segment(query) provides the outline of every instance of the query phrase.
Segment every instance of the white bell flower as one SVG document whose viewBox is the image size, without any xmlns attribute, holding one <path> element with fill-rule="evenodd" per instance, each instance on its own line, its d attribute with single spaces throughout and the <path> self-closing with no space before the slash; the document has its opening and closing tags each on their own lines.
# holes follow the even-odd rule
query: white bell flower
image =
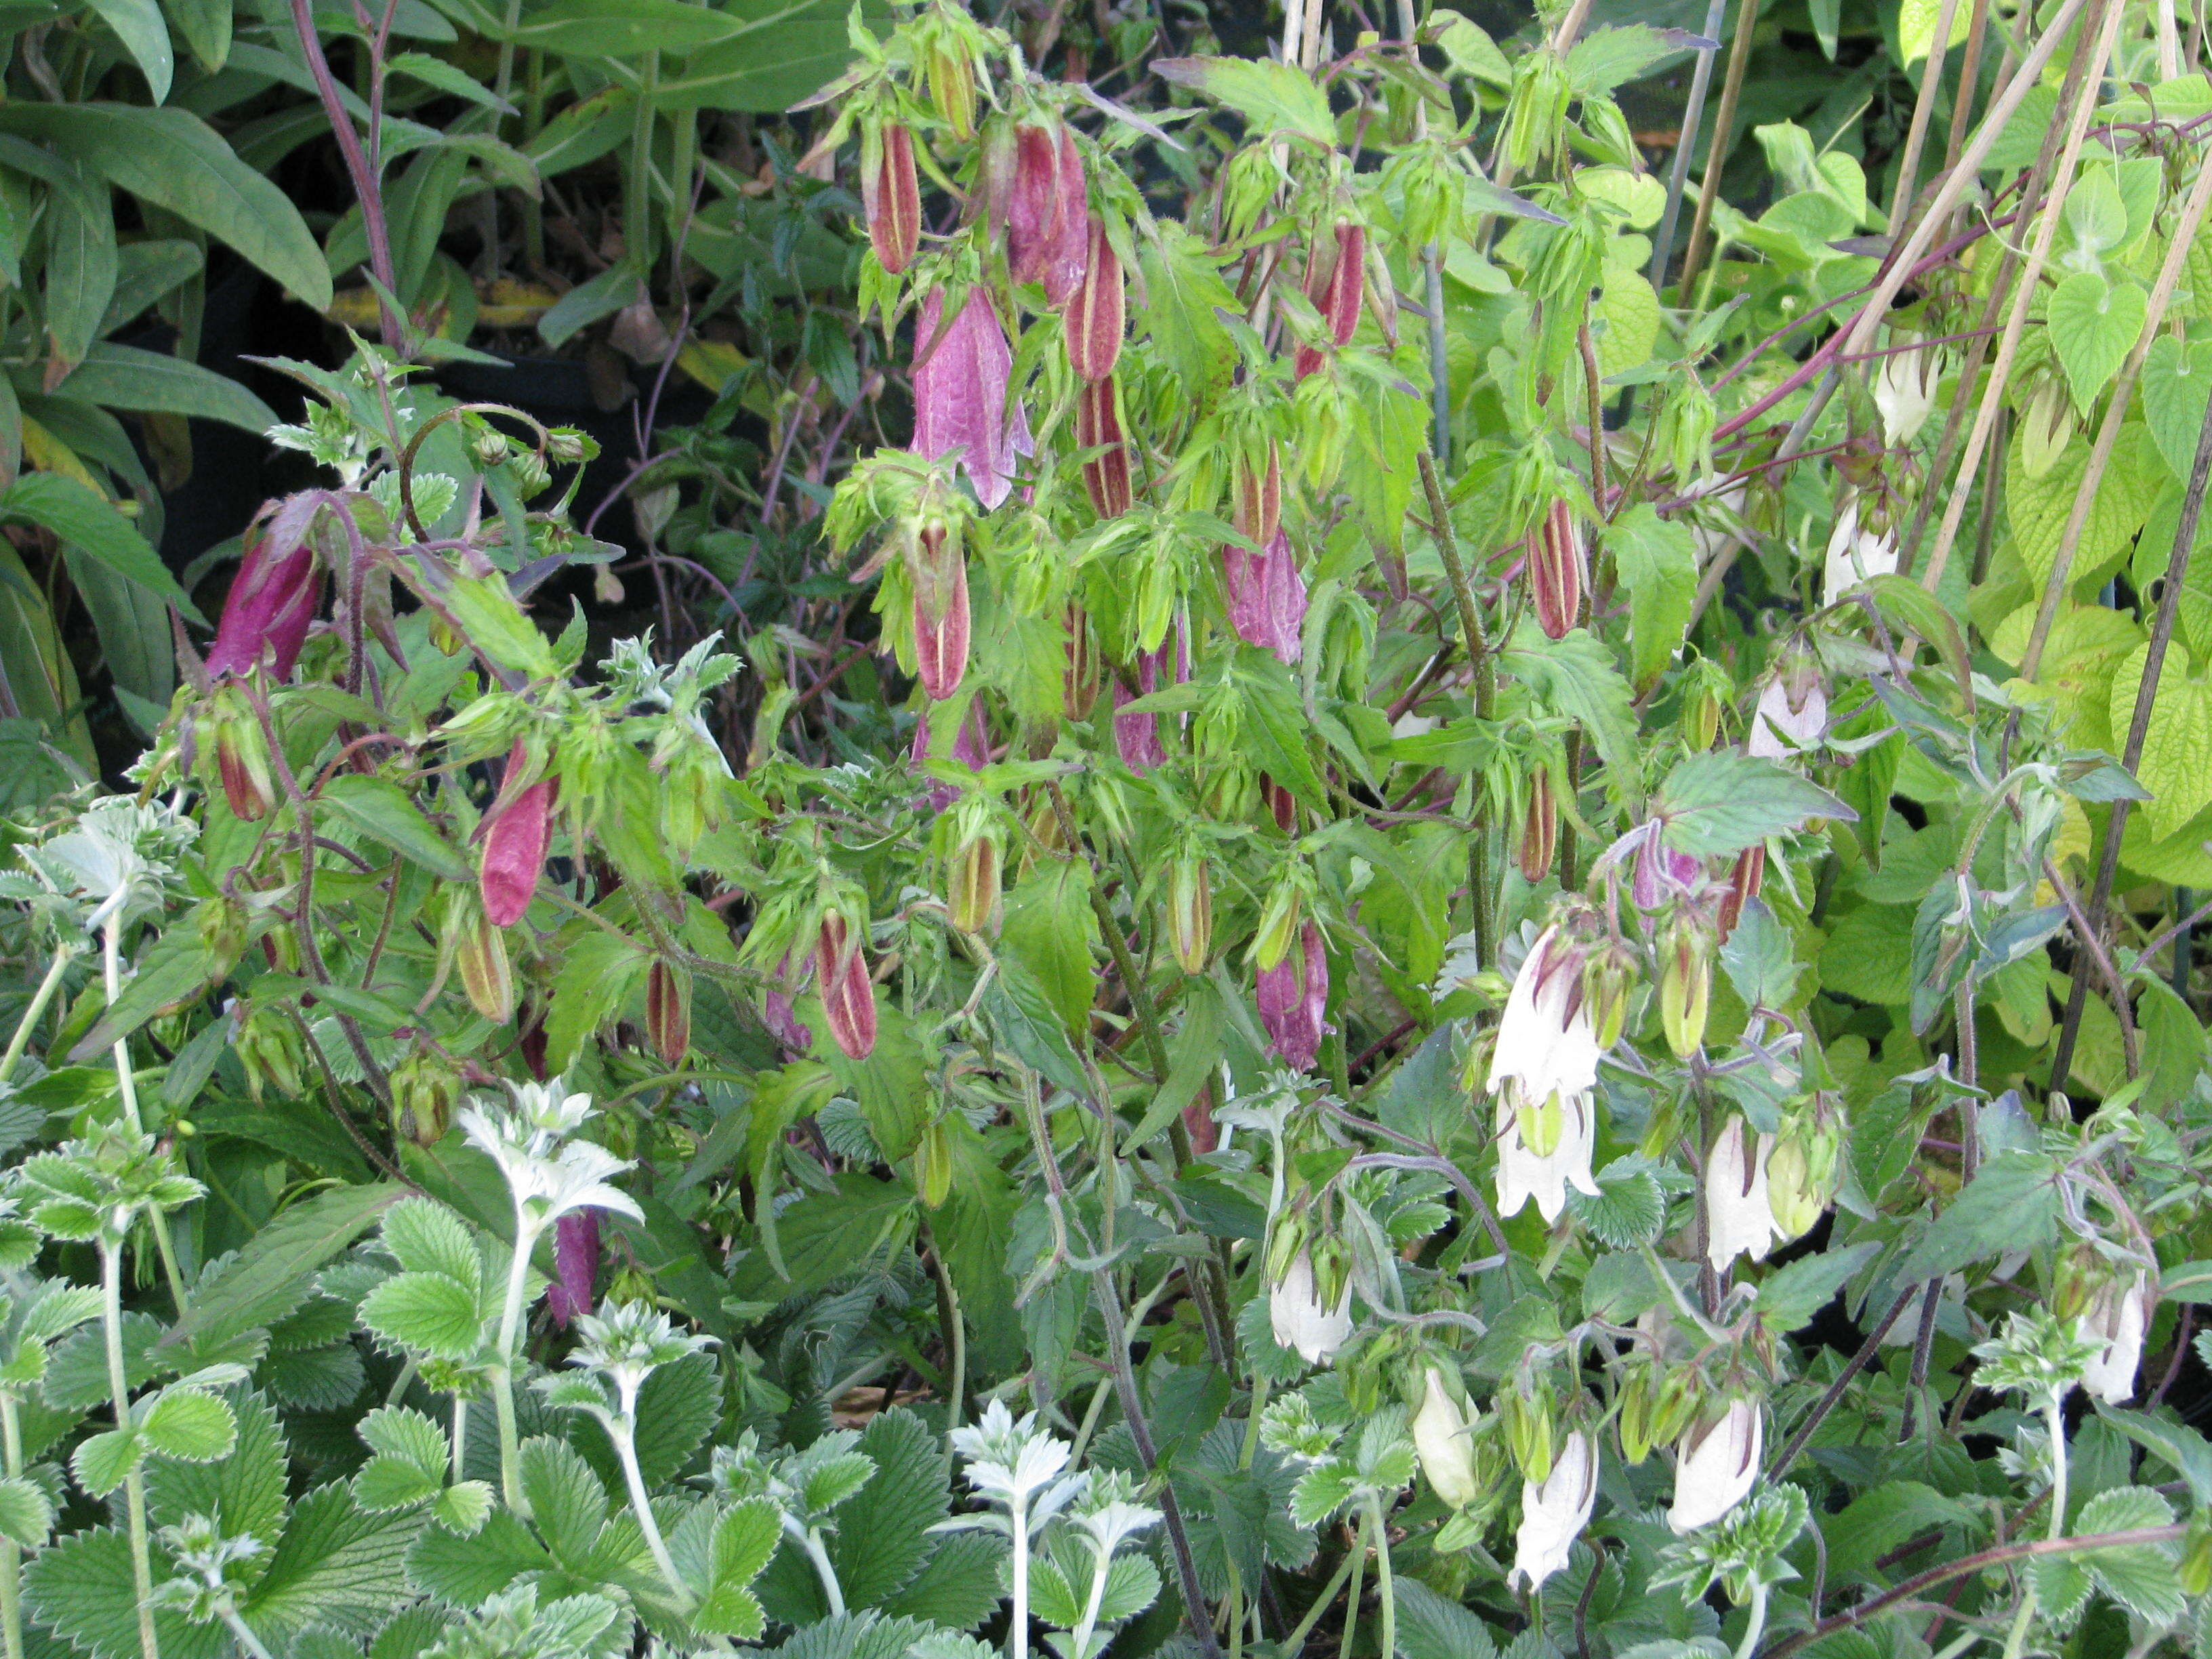
<svg viewBox="0 0 2212 1659">
<path fill-rule="evenodd" d="M 1936 391 L 1944 367 L 1937 349 L 1916 344 L 1913 349 L 1895 351 L 1882 359 L 1872 387 L 1873 397 L 1882 422 L 1886 442 L 1893 447 L 1908 443 L 1922 429 L 1934 407 Z"/>
<path fill-rule="evenodd" d="M 2097 1291 L 2077 1322 L 2077 1334 L 2082 1340 L 2102 1344 L 2085 1369 L 2081 1383 L 2086 1392 L 2106 1404 L 2119 1405 L 2134 1397 L 2146 1335 L 2157 1298 L 2146 1274 L 2137 1271 L 2130 1280 L 2111 1280 Z"/>
<path fill-rule="evenodd" d="M 1778 1233 L 1771 1206 L 1766 1165 L 1775 1139 L 1768 1133 L 1747 1138 L 1744 1118 L 1733 1113 L 1721 1131 L 1706 1161 L 1704 1181 L 1708 1233 L 1707 1257 L 1715 1272 L 1725 1272 L 1739 1253 L 1755 1261 L 1765 1259 Z"/>
<path fill-rule="evenodd" d="M 1560 1127 L 1557 1144 L 1547 1155 L 1531 1152 L 1524 1138 L 1518 1113 L 1506 1119 L 1498 1140 L 1498 1206 L 1501 1217 L 1516 1215 L 1532 1197 L 1547 1225 L 1556 1222 L 1565 1207 L 1568 1186 L 1594 1197 L 1600 1192 L 1592 1175 L 1595 1112 L 1590 1094 L 1583 1092 L 1560 1097 L 1559 1103 Z"/>
<path fill-rule="evenodd" d="M 1779 678 L 1769 682 L 1759 698 L 1747 740 L 1746 752 L 1754 757 L 1785 759 L 1820 742 L 1828 725 L 1828 702 L 1824 690 L 1816 682 L 1808 690 L 1802 703 L 1793 708 L 1784 683 Z"/>
<path fill-rule="evenodd" d="M 1498 1025 L 1486 1086 L 1498 1097 L 1499 1127 L 1498 1204 L 1502 1215 L 1513 1215 L 1533 1196 L 1547 1223 L 1554 1222 L 1564 1207 L 1567 1185 L 1595 1195 L 1590 1165 L 1594 1140 L 1594 1091 L 1601 1049 L 1582 983 L 1583 952 L 1564 943 L 1557 926 L 1545 931 L 1528 951 L 1514 981 Z"/>
<path fill-rule="evenodd" d="M 1423 1399 L 1409 1425 L 1422 1472 L 1437 1494 L 1455 1510 L 1464 1508 L 1480 1493 L 1470 1436 L 1475 1415 L 1445 1383 L 1442 1370 L 1433 1364 L 1427 1368 Z"/>
<path fill-rule="evenodd" d="M 1876 576 L 1895 574 L 1899 556 L 1897 538 L 1893 531 L 1878 532 L 1864 525 L 1858 501 L 1853 498 L 1842 507 L 1827 545 L 1824 574 L 1823 603 L 1830 605 Z"/>
<path fill-rule="evenodd" d="M 1301 1249 L 1269 1291 L 1268 1309 L 1273 1333 L 1278 1345 L 1295 1350 L 1310 1365 L 1327 1362 L 1349 1339 L 1353 1326 L 1349 1309 L 1352 1290 L 1347 1281 L 1333 1311 L 1322 1305 L 1309 1250 Z"/>
<path fill-rule="evenodd" d="M 1731 1400 L 1717 1419 L 1692 1427 L 1678 1443 L 1674 1499 L 1668 1516 L 1668 1526 L 1680 1535 L 1721 1519 L 1747 1496 L 1759 1476 L 1763 1448 L 1763 1422 L 1758 1401 L 1741 1396 Z"/>
<path fill-rule="evenodd" d="M 1554 1456 L 1550 1473 L 1541 1485 L 1524 1480 L 1522 1496 L 1522 1516 L 1516 1534 L 1515 1562 L 1510 1578 L 1533 1590 L 1568 1565 L 1572 1545 L 1591 1518 L 1596 1493 L 1597 1462 L 1592 1440 L 1581 1429 L 1568 1431 Z"/>
</svg>

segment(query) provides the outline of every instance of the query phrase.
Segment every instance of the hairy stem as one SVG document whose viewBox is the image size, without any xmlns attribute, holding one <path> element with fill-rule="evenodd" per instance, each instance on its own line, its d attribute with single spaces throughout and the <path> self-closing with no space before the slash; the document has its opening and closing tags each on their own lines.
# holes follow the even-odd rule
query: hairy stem
<svg viewBox="0 0 2212 1659">
<path fill-rule="evenodd" d="M 76 947 L 70 945 L 58 945 L 52 960 L 16 1027 L 4 1054 L 0 1055 L 0 1085 L 9 1079 L 42 1016 L 60 985 L 63 974 L 75 957 Z"/>
<path fill-rule="evenodd" d="M 153 1593 L 146 1496 L 142 1473 L 134 1462 L 125 1480 L 126 1518 L 142 1659 L 159 1659 L 160 1650 L 151 1597 Z M 112 1405 L 116 1429 L 127 1431 L 131 1425 L 130 1391 L 122 1343 L 121 1267 L 123 1243 L 119 1237 L 103 1237 L 100 1244 L 102 1273 L 104 1336 Z"/>
<path fill-rule="evenodd" d="M 492 1383 L 501 1459 L 502 1495 L 509 1509 L 526 1520 L 530 1513 L 520 1481 L 519 1436 L 513 1388 L 513 1375 L 531 1259 L 538 1235 L 517 1206 L 516 1232 L 499 1329 Z"/>
</svg>

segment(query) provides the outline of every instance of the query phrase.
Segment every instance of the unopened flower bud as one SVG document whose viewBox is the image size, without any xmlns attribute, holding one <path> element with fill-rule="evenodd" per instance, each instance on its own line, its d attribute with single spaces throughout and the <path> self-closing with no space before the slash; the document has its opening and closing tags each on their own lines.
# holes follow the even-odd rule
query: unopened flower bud
<svg viewBox="0 0 2212 1659">
<path fill-rule="evenodd" d="M 1001 909 L 1001 871 L 1003 851 L 1000 834 L 994 827 L 969 836 L 955 851 L 950 863 L 947 903 L 953 926 L 963 933 L 972 935 L 996 933 Z"/>
<path fill-rule="evenodd" d="M 441 951 L 450 952 L 471 1006 L 485 1018 L 500 1026 L 510 1023 L 514 1016 L 515 998 L 511 963 L 502 929 L 490 922 L 480 904 L 468 896 L 456 896 L 450 904 Z"/>
<path fill-rule="evenodd" d="M 488 471 L 499 465 L 508 459 L 513 450 L 507 437 L 495 429 L 485 426 L 479 428 L 470 439 L 471 455 L 480 467 Z"/>
<path fill-rule="evenodd" d="M 1257 969 L 1255 995 L 1261 1023 L 1269 1037 L 1270 1050 L 1294 1069 L 1308 1072 L 1313 1066 L 1325 1028 L 1323 1023 L 1329 984 L 1327 958 L 1319 929 L 1308 921 L 1301 929 L 1295 946 L 1285 951 L 1275 965 Z"/>
<path fill-rule="evenodd" d="M 1541 882 L 1550 872 L 1553 860 L 1558 830 L 1557 806 L 1549 768 L 1538 765 L 1529 775 L 1528 796 L 1516 859 L 1523 879 L 1533 884 Z"/>
<path fill-rule="evenodd" d="M 1262 453 L 1241 449 L 1235 457 L 1232 471 L 1232 525 L 1241 537 L 1263 549 L 1272 543 L 1280 529 L 1281 478 L 1279 450 L 1273 440 L 1267 441 Z"/>
<path fill-rule="evenodd" d="M 2176 1567 L 2176 1583 L 2186 1596 L 2196 1597 L 2212 1589 L 2212 1527 L 2200 1512 L 2193 1516 L 2182 1541 Z"/>
<path fill-rule="evenodd" d="M 2049 1310 L 2060 1320 L 2078 1320 L 2104 1290 L 2111 1277 L 2111 1269 L 2103 1255 L 2093 1244 L 2081 1240 L 2057 1254 Z"/>
<path fill-rule="evenodd" d="M 1621 941 L 1614 940 L 1591 953 L 1583 969 L 1583 996 L 1600 1052 L 1610 1049 L 1621 1037 L 1638 975 L 1637 957 Z"/>
<path fill-rule="evenodd" d="M 198 906 L 197 925 L 198 938 L 208 957 L 211 978 L 218 982 L 227 976 L 241 957 L 249 935 L 251 917 L 242 904 L 227 896 L 218 896 Z"/>
<path fill-rule="evenodd" d="M 599 445 L 587 434 L 577 428 L 562 426 L 550 428 L 544 440 L 544 455 L 550 463 L 574 465 L 596 458 Z"/>
<path fill-rule="evenodd" d="M 1129 455 L 1120 412 L 1115 382 L 1110 374 L 1087 382 L 1079 394 L 1075 416 L 1076 444 L 1084 455 L 1081 475 L 1095 512 L 1102 518 L 1114 518 L 1129 512 L 1133 501 Z"/>
<path fill-rule="evenodd" d="M 1349 343 L 1356 329 L 1364 293 L 1365 276 L 1365 241 L 1364 227 L 1353 222 L 1335 225 L 1328 242 L 1310 258 L 1305 284 L 1305 295 L 1320 313 L 1331 341 L 1340 349 Z M 1320 368 L 1323 355 L 1318 347 L 1301 346 L 1295 356 L 1294 377 L 1302 380 Z"/>
<path fill-rule="evenodd" d="M 956 137 L 964 142 L 973 137 L 975 131 L 976 87 L 973 64 L 966 53 L 946 44 L 939 44 L 927 54 L 925 67 L 927 82 L 933 106 Z"/>
<path fill-rule="evenodd" d="M 1522 1516 L 1517 1531 L 1515 1564 L 1510 1576 L 1513 1582 L 1533 1590 L 1569 1565 L 1572 1546 L 1588 1524 L 1595 1505 L 1598 1473 L 1595 1447 L 1586 1431 L 1578 1427 L 1567 1432 L 1540 1480 L 1530 1474 L 1524 1477 L 1522 1498 Z"/>
<path fill-rule="evenodd" d="M 648 969 L 646 994 L 647 1031 L 656 1052 L 671 1068 L 680 1067 L 690 1048 L 692 985 L 689 970 L 656 957 Z"/>
<path fill-rule="evenodd" d="M 1071 367 L 1085 381 L 1100 380 L 1113 372 L 1121 349 L 1125 330 L 1125 283 L 1120 260 L 1100 219 L 1092 215 L 1087 225 L 1087 252 L 1083 278 L 1073 292 L 1064 318 L 1064 337 Z"/>
<path fill-rule="evenodd" d="M 951 1194 L 954 1167 L 950 1133 L 945 1120 L 937 1116 L 925 1128 L 915 1149 L 916 1185 L 925 1206 L 933 1210 L 941 1208 Z"/>
<path fill-rule="evenodd" d="M 910 130 L 902 123 L 885 123 L 870 127 L 863 136 L 861 185 L 864 218 L 877 260 L 886 272 L 896 275 L 904 272 L 917 251 L 921 225 L 919 185 Z"/>
<path fill-rule="evenodd" d="M 2078 425 L 2067 383 L 2055 373 L 2049 377 L 2028 403 L 2017 424 L 2014 435 L 2026 477 L 2039 481 L 2055 467 L 2077 434 Z"/>
<path fill-rule="evenodd" d="M 479 887 L 485 915 L 495 927 L 507 927 L 520 921 L 531 902 L 545 862 L 557 779 L 548 775 L 509 795 L 483 829 L 479 871 Z M 527 761 L 527 746 L 518 739 L 507 761 L 510 780 Z"/>
<path fill-rule="evenodd" d="M 1785 1126 L 1767 1160 L 1768 1195 L 1777 1228 L 1784 1242 L 1802 1237 L 1816 1224 L 1833 1199 L 1839 1181 L 1842 1125 L 1840 1115 L 1818 1109 Z"/>
<path fill-rule="evenodd" d="M 873 984 L 862 946 L 866 929 L 853 927 L 842 911 L 831 908 L 822 915 L 815 951 L 817 986 L 833 1040 L 850 1060 L 865 1060 L 872 1051 L 877 1037 L 878 1013 Z"/>
<path fill-rule="evenodd" d="M 265 524 L 248 530 L 245 554 L 229 589 L 206 663 L 210 678 L 244 674 L 264 661 L 276 681 L 289 679 L 313 621 L 321 586 L 309 531 L 322 509 L 314 496 L 295 496 L 280 504 Z"/>
<path fill-rule="evenodd" d="M 1569 501 L 1559 498 L 1553 501 L 1527 543 L 1527 567 L 1533 605 L 1540 629 L 1553 641 L 1561 638 L 1579 623 L 1587 575 L 1585 546 Z"/>
<path fill-rule="evenodd" d="M 942 520 L 931 520 L 921 526 L 913 541 L 914 555 L 909 562 L 913 596 L 912 615 L 918 676 L 927 696 L 935 702 L 951 697 L 966 675 L 969 654 L 971 619 L 965 559 L 958 538 L 949 535 Z"/>
<path fill-rule="evenodd" d="M 1686 1059 L 1703 1045 L 1711 999 L 1713 941 L 1710 932 L 1694 917 L 1680 913 L 1662 934 L 1659 953 L 1659 995 L 1662 1025 L 1669 1047 L 1678 1058 Z"/>
<path fill-rule="evenodd" d="M 251 1006 L 238 1020 L 234 1046 L 256 1104 L 262 1103 L 265 1093 L 282 1103 L 295 1100 L 305 1093 L 305 1052 L 292 1018 L 276 1009 Z"/>
<path fill-rule="evenodd" d="M 211 763 L 216 782 L 232 814 L 242 822 L 257 823 L 270 812 L 274 795 L 266 735 L 243 687 L 222 680 L 210 693 L 195 725 L 195 740 L 200 770 L 204 777 Z"/>
<path fill-rule="evenodd" d="M 1740 921 L 1745 903 L 1759 892 L 1765 863 L 1765 848 L 1763 842 L 1741 850 L 1737 857 L 1717 915 L 1717 942 L 1724 944 Z"/>
<path fill-rule="evenodd" d="M 1166 904 L 1169 938 L 1176 960 L 1185 973 L 1194 975 L 1204 972 L 1210 957 L 1212 913 L 1208 867 L 1204 859 L 1187 854 L 1176 860 L 1170 871 Z"/>
</svg>

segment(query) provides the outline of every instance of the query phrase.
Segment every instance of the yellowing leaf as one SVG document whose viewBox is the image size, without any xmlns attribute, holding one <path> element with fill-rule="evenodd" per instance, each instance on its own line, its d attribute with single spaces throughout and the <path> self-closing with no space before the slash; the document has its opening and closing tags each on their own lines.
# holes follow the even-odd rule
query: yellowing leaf
<svg viewBox="0 0 2212 1659">
<path fill-rule="evenodd" d="M 1899 16 L 1898 33 L 1902 61 L 1908 66 L 1928 58 L 1940 18 L 1942 0 L 1902 0 Z M 1970 27 L 1971 7 L 1967 0 L 1957 0 L 1953 9 L 1952 26 L 1945 50 L 1965 42 Z"/>
<path fill-rule="evenodd" d="M 2184 678 L 2170 656 L 2154 699 L 2137 778 L 2153 797 L 2143 808 L 2154 835 L 2162 838 L 2173 833 L 2212 802 L 2212 684 Z M 2148 644 L 2119 665 L 2112 678 L 2110 708 L 2112 732 L 2124 741 L 2136 704 L 2148 650 Z"/>
<path fill-rule="evenodd" d="M 2100 579 L 2126 554 L 2132 538 L 2142 526 L 2166 478 L 2166 471 L 2147 428 L 2133 422 L 2122 429 L 2087 512 L 2069 573 L 2069 584 L 2077 589 Z M 2014 444 L 2008 456 L 2004 498 L 2016 549 L 2039 592 L 2054 568 L 2061 537 L 2093 449 L 2087 443 L 2071 446 L 2039 479 L 2027 477 L 2021 459 L 2022 446 Z"/>
</svg>

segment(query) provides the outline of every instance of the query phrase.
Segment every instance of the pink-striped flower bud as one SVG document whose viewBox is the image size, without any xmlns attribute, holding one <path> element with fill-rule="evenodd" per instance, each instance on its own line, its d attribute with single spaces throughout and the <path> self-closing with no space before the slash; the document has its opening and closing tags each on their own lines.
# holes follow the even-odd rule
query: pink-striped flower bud
<svg viewBox="0 0 2212 1659">
<path fill-rule="evenodd" d="M 1064 337 L 1070 366 L 1085 381 L 1097 381 L 1112 374 L 1117 362 L 1125 333 L 1124 280 L 1120 261 L 1101 222 L 1093 215 L 1087 224 L 1088 247 L 1085 273 L 1064 314 Z"/>
<path fill-rule="evenodd" d="M 1296 834 L 1297 802 L 1291 789 L 1264 773 L 1261 777 L 1259 787 L 1263 803 L 1276 827 L 1285 835 Z"/>
<path fill-rule="evenodd" d="M 1364 295 L 1365 269 L 1364 228 L 1348 222 L 1335 225 L 1331 240 L 1316 252 L 1309 260 L 1304 294 L 1320 313 L 1333 343 L 1340 348 L 1348 343 L 1356 330 Z M 1321 367 L 1324 354 L 1319 347 L 1302 345 L 1295 355 L 1294 376 L 1301 380 Z"/>
<path fill-rule="evenodd" d="M 1528 793 L 1516 859 L 1522 878 L 1532 884 L 1540 882 L 1550 872 L 1554 856 L 1558 827 L 1557 805 L 1549 769 L 1540 765 L 1530 774 Z"/>
<path fill-rule="evenodd" d="M 1099 662 L 1086 615 L 1080 606 L 1070 605 L 1064 617 L 1067 631 L 1063 672 L 1063 717 L 1073 723 L 1088 720 L 1099 688 Z"/>
<path fill-rule="evenodd" d="M 1110 374 L 1086 382 L 1079 396 L 1075 416 L 1076 442 L 1086 456 L 1082 464 L 1083 480 L 1095 511 L 1102 518 L 1114 518 L 1127 513 L 1133 503 L 1129 456 L 1121 418 L 1115 380 Z"/>
<path fill-rule="evenodd" d="M 1765 845 L 1762 842 L 1743 849 L 1738 855 L 1720 905 L 1717 929 L 1717 942 L 1724 944 L 1741 919 L 1745 903 L 1760 891 L 1765 860 Z"/>
<path fill-rule="evenodd" d="M 647 1032 L 659 1056 L 672 1068 L 680 1066 L 688 1053 L 690 1039 L 692 984 L 689 971 L 659 957 L 648 968 L 646 996 Z"/>
<path fill-rule="evenodd" d="M 925 526 L 916 537 L 915 558 L 912 562 L 913 617 L 918 675 L 927 696 L 934 702 L 951 697 L 964 678 L 969 656 L 971 619 L 965 561 L 958 545 L 951 541 L 941 521 Z"/>
<path fill-rule="evenodd" d="M 870 128 L 863 138 L 861 189 L 865 222 L 878 260 L 886 272 L 900 275 L 909 266 L 917 250 L 921 221 L 918 179 L 910 131 L 902 123 L 886 123 Z"/>
<path fill-rule="evenodd" d="M 1287 951 L 1273 968 L 1256 970 L 1255 999 L 1262 1026 L 1268 1034 L 1270 1050 L 1297 1071 L 1311 1070 L 1325 1029 L 1323 1022 L 1328 989 L 1328 970 L 1322 938 L 1317 927 L 1309 921 L 1302 927 L 1296 948 Z"/>
<path fill-rule="evenodd" d="M 833 1041 L 850 1060 L 864 1060 L 872 1052 L 878 1033 L 878 1013 L 873 985 L 862 946 L 866 930 L 853 927 L 841 910 L 830 909 L 823 915 L 815 950 L 817 986 Z"/>
<path fill-rule="evenodd" d="M 1527 564 L 1532 599 L 1539 624 L 1548 638 L 1559 640 L 1579 623 L 1587 575 L 1586 550 L 1570 504 L 1563 499 L 1554 501 L 1527 542 Z"/>
<path fill-rule="evenodd" d="M 545 861 L 557 780 L 549 775 L 516 793 L 503 789 L 505 805 L 498 805 L 483 830 L 480 858 L 479 886 L 486 917 L 498 928 L 515 925 L 526 912 Z M 507 762 L 510 781 L 526 761 L 526 746 L 518 739 Z"/>
</svg>

